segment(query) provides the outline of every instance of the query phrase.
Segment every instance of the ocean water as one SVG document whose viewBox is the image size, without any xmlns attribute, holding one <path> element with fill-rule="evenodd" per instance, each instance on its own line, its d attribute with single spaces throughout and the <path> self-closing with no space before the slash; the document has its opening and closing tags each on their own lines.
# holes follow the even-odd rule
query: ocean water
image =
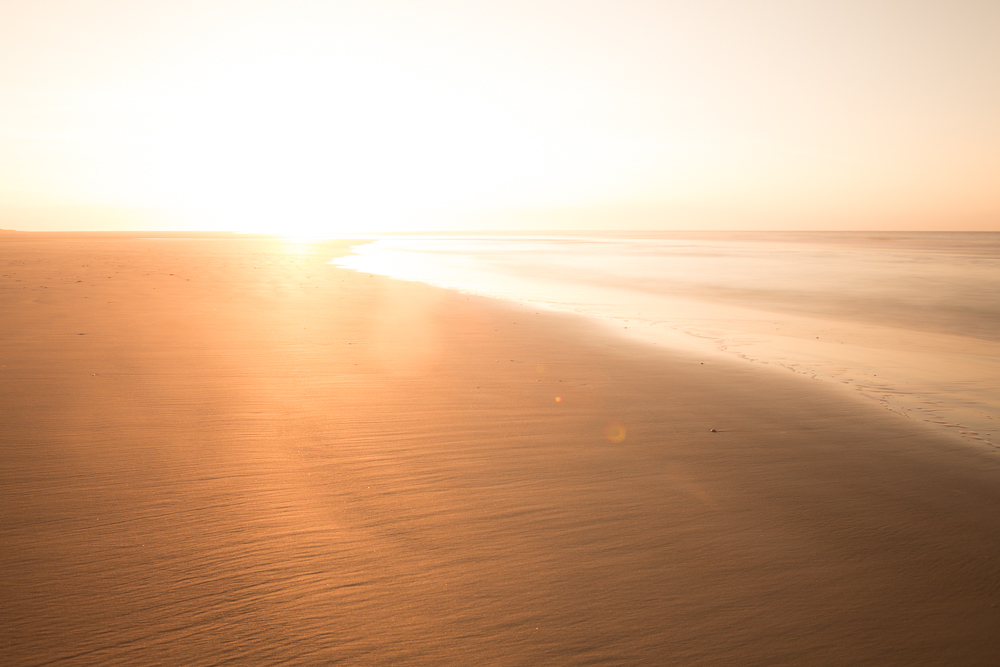
<svg viewBox="0 0 1000 667">
<path fill-rule="evenodd" d="M 721 356 L 805 375 L 861 393 L 898 413 L 979 442 L 1000 444 L 1000 233 L 645 233 L 617 234 L 388 236 L 354 247 L 354 254 L 332 260 L 342 267 L 518 302 L 541 309 L 568 311 L 602 320 L 619 333 L 654 345 L 695 354 Z"/>
</svg>

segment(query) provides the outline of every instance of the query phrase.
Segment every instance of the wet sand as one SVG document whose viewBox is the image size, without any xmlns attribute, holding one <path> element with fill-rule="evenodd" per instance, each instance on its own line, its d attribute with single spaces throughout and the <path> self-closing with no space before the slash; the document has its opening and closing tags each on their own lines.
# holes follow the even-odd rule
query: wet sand
<svg viewBox="0 0 1000 667">
<path fill-rule="evenodd" d="M 637 665 L 993 665 L 1000 656 L 1000 458 L 996 449 L 943 435 L 816 381 L 623 340 L 586 320 L 329 267 L 346 242 L 300 245 L 269 239 L 141 239 L 125 235 L 3 234 L 0 240 L 0 655 L 5 665 L 174 664 Z"/>
</svg>

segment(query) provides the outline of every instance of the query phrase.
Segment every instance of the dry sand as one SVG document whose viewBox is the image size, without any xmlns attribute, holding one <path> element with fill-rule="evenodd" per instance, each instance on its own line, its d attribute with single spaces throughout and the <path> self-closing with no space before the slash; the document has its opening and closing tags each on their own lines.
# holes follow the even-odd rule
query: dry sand
<svg viewBox="0 0 1000 667">
<path fill-rule="evenodd" d="M 951 439 L 817 382 L 650 348 L 614 338 L 577 317 L 525 312 L 519 306 L 337 269 L 325 263 L 348 247 L 341 241 L 308 246 L 267 239 L 142 239 L 123 234 L 0 234 L 0 660 L 4 665 L 82 664 L 636 665 L 996 665 L 1000 657 L 1000 455 L 992 448 Z"/>
</svg>

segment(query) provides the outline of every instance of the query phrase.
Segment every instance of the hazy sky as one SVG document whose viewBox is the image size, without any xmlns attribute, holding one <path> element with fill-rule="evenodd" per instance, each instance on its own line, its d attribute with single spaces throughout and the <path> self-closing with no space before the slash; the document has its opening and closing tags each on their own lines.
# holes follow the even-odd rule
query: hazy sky
<svg viewBox="0 0 1000 667">
<path fill-rule="evenodd" d="M 995 0 L 772 2 L 725 0 L 713 2 L 537 0 L 311 2 L 300 0 L 0 0 L 0 227 L 21 229 L 194 228 L 308 232 L 462 228 L 867 229 L 1000 229 L 1000 3 Z"/>
</svg>

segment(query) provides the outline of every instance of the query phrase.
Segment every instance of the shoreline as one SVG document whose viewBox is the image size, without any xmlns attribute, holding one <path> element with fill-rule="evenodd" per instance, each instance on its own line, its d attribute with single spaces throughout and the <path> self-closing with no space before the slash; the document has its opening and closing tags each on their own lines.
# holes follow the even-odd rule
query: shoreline
<svg viewBox="0 0 1000 667">
<path fill-rule="evenodd" d="M 355 248 L 356 254 L 332 261 L 336 265 L 524 304 L 551 311 L 583 314 L 605 323 L 611 331 L 646 343 L 703 354 L 718 352 L 740 360 L 775 367 L 848 388 L 898 414 L 924 421 L 940 431 L 996 447 L 1000 441 L 1000 340 L 995 338 L 998 302 L 991 295 L 990 265 L 1000 269 L 1000 234 L 903 234 L 861 235 L 736 233 L 694 234 L 661 233 L 634 236 L 488 239 L 381 240 Z M 519 264 L 507 259 L 512 253 L 522 258 Z"/>
<path fill-rule="evenodd" d="M 0 551 L 3 569 L 0 652 L 15 666 L 62 659 L 74 664 L 253 663 L 539 664 L 749 664 L 987 665 L 1000 652 L 1000 561 L 994 553 L 1000 529 L 1000 459 L 994 450 L 939 436 L 829 387 L 759 368 L 648 348 L 613 337 L 585 319 L 329 267 L 329 254 L 352 243 L 298 244 L 259 238 L 207 243 L 127 239 L 97 244 L 43 240 L 3 251 L 3 273 L 34 284 L 0 289 L 3 385 Z"/>
</svg>

